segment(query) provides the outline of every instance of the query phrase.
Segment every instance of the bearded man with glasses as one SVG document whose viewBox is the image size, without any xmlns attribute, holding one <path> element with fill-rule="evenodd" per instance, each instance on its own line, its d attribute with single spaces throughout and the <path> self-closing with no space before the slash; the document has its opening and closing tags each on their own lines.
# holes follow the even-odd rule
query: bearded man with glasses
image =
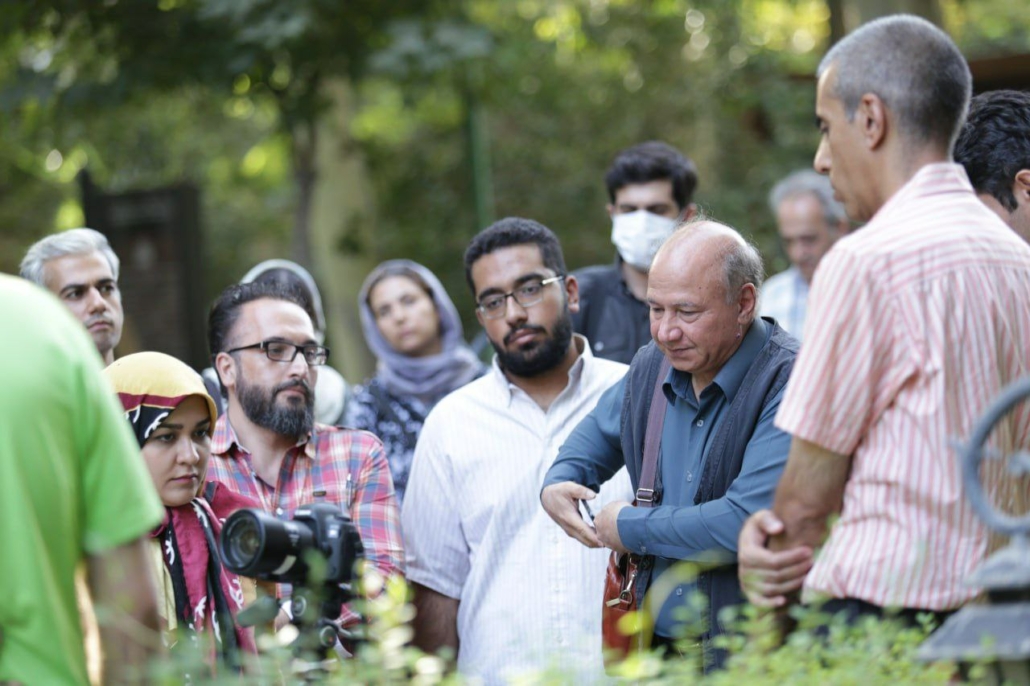
<svg viewBox="0 0 1030 686">
<path fill-rule="evenodd" d="M 330 350 L 318 344 L 312 322 L 297 291 L 276 282 L 253 282 L 227 287 L 212 306 L 208 324 L 209 346 L 228 409 L 217 421 L 212 439 L 208 478 L 261 503 L 264 510 L 283 520 L 291 519 L 297 507 L 312 503 L 330 503 L 348 512 L 360 535 L 369 567 L 384 578 L 401 573 L 403 561 L 398 508 L 382 443 L 370 433 L 321 425 L 314 422 L 314 391 L 319 367 L 327 362 Z M 340 624 L 345 627 L 358 622 L 357 614 L 345 606 Z"/>
<path fill-rule="evenodd" d="M 476 314 L 497 354 L 489 372 L 443 398 L 427 417 L 416 448 L 402 515 L 409 581 L 415 586 L 415 643 L 427 651 L 450 648 L 463 675 L 491 684 L 505 683 L 525 673 L 554 667 L 576 682 L 593 682 L 602 676 L 599 602 L 607 556 L 601 550 L 588 550 L 566 536 L 539 506 L 538 495 L 545 472 L 570 430 L 589 412 L 605 389 L 622 378 L 627 365 L 594 357 L 585 337 L 573 334 L 571 316 L 579 307 L 578 283 L 566 270 L 558 239 L 548 228 L 528 219 L 506 218 L 477 234 L 465 253 L 466 276 L 477 303 Z M 630 484 L 624 473 L 600 492 L 601 503 L 628 497 Z"/>
</svg>

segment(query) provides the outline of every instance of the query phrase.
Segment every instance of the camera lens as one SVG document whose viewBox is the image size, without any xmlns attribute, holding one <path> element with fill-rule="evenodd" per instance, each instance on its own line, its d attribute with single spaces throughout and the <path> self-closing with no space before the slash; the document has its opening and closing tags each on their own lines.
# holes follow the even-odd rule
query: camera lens
<svg viewBox="0 0 1030 686">
<path fill-rule="evenodd" d="M 227 537 L 229 544 L 229 555 L 233 560 L 233 564 L 239 566 L 249 566 L 258 557 L 262 547 L 262 537 L 255 521 L 250 518 L 238 520 L 237 525 Z"/>
<path fill-rule="evenodd" d="M 267 579 L 283 583 L 293 583 L 306 575 L 306 566 L 301 558 L 304 551 L 313 546 L 313 534 L 310 528 L 299 522 L 284 522 L 261 510 L 246 508 L 236 512 L 227 519 L 222 533 L 220 545 L 224 564 L 230 571 L 244 576 Z"/>
<path fill-rule="evenodd" d="M 250 510 L 240 510 L 229 518 L 222 533 L 222 549 L 225 565 L 231 570 L 237 573 L 242 573 L 236 570 L 249 569 L 259 559 L 263 543 L 263 538 L 257 518 Z"/>
</svg>

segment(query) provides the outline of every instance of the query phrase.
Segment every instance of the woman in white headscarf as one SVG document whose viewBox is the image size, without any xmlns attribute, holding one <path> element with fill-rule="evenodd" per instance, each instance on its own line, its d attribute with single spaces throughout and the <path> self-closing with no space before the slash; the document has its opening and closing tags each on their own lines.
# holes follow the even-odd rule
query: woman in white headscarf
<svg viewBox="0 0 1030 686">
<path fill-rule="evenodd" d="M 377 373 L 364 384 L 356 388 L 348 404 L 345 423 L 348 427 L 369 430 L 384 442 L 398 500 L 402 501 L 417 439 L 428 411 L 445 395 L 481 375 L 485 368 L 465 342 L 461 323 L 453 303 L 437 278 L 425 267 L 409 260 L 390 260 L 377 266 L 366 279 L 359 296 L 359 307 L 365 340 L 377 360 Z"/>
</svg>

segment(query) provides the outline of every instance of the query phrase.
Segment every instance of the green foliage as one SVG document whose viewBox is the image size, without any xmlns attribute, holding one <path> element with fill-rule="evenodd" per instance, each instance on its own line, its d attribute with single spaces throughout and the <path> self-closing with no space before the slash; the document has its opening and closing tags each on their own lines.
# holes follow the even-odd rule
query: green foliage
<svg viewBox="0 0 1030 686">
<path fill-rule="evenodd" d="M 100 186 L 114 191 L 187 180 L 201 185 L 211 289 L 232 281 L 257 259 L 288 253 L 300 195 L 299 171 L 310 165 L 315 127 L 335 105 L 326 98 L 326 81 L 346 79 L 356 95 L 353 111 L 342 114 L 348 139 L 333 154 L 364 161 L 376 207 L 326 228 L 338 253 L 368 258 L 415 257 L 437 272 L 472 326 L 472 303 L 464 285 L 460 254 L 489 216 L 522 215 L 538 219 L 560 234 L 571 268 L 612 259 L 603 175 L 616 151 L 645 139 L 665 139 L 695 159 L 701 172 L 697 200 L 707 213 L 750 234 L 765 255 L 769 274 L 786 266 L 764 198 L 774 182 L 791 170 L 810 165 L 815 146 L 812 72 L 829 39 L 829 9 L 824 0 L 435 0 L 358 0 L 343 3 L 330 0 L 161 0 L 153 2 L 54 1 L 10 4 L 0 15 L 0 267 L 11 272 L 30 240 L 81 219 L 73 171 L 86 164 Z M 947 27 L 971 56 L 1030 50 L 1030 14 L 1009 0 L 941 0 Z M 353 292 L 328 295 L 349 302 Z"/>
<path fill-rule="evenodd" d="M 742 684 L 898 684 L 947 684 L 956 670 L 952 663 L 917 663 L 914 652 L 934 627 L 928 621 L 918 628 L 906 628 L 897 622 L 869 618 L 850 627 L 813 609 L 795 608 L 792 613 L 799 626 L 780 647 L 772 616 L 749 606 L 735 613 L 729 624 L 735 627 L 734 634 L 717 639 L 731 654 L 725 670 L 703 675 L 692 640 L 683 641 L 684 658 L 668 660 L 655 653 L 632 654 L 619 668 L 620 676 L 629 680 L 660 684 L 701 683 L 716 686 Z M 360 602 L 363 612 L 371 618 L 368 642 L 362 643 L 353 659 L 329 661 L 308 674 L 328 683 L 427 684 L 459 684 L 464 680 L 447 670 L 448 660 L 426 655 L 408 644 L 412 635 L 409 623 L 415 613 L 408 601 L 408 588 L 402 579 L 391 579 L 374 600 Z M 314 666 L 310 654 L 299 662 L 292 646 L 285 641 L 296 636 L 292 630 L 262 637 L 260 665 L 253 666 L 245 683 L 298 683 L 304 671 Z M 198 675 L 202 660 L 195 650 L 186 649 L 152 665 L 160 683 L 176 684 L 186 670 Z M 569 675 L 550 670 L 518 682 L 526 684 L 571 684 Z M 237 676 L 222 674 L 212 680 L 194 677 L 194 683 L 239 684 Z M 821 625 L 829 628 L 822 637 L 815 632 Z"/>
</svg>

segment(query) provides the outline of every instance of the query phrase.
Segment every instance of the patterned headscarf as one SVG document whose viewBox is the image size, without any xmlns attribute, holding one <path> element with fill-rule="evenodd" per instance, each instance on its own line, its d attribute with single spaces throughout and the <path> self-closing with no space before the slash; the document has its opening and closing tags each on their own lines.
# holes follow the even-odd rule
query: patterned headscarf
<svg viewBox="0 0 1030 686">
<path fill-rule="evenodd" d="M 239 507 L 253 507 L 255 503 L 213 484 L 208 499 L 198 497 L 183 506 L 167 507 L 165 520 L 150 535 L 161 540 L 162 557 L 171 577 L 175 608 L 170 608 L 179 624 L 198 634 L 207 634 L 210 640 L 212 668 L 217 655 L 234 670 L 240 667 L 238 651 L 256 653 L 253 632 L 238 625 L 234 618 L 243 605 L 243 594 L 239 579 L 221 565 L 217 550 L 217 541 L 223 520 Z M 184 400 L 191 396 L 199 396 L 205 400 L 213 428 L 217 417 L 215 405 L 198 373 L 174 357 L 156 352 L 141 352 L 121 358 L 104 370 L 118 395 L 141 448 L 149 437 Z M 200 479 L 200 489 L 205 489 L 203 473 Z M 223 631 L 221 627 L 232 627 L 233 631 Z"/>
<path fill-rule="evenodd" d="M 200 375 L 188 366 L 174 357 L 159 352 L 142 352 L 120 358 L 105 369 L 105 373 L 118 395 L 141 448 L 153 432 L 182 401 L 193 395 L 202 397 L 207 405 L 213 427 L 218 415 L 215 404 L 208 393 Z"/>
</svg>

